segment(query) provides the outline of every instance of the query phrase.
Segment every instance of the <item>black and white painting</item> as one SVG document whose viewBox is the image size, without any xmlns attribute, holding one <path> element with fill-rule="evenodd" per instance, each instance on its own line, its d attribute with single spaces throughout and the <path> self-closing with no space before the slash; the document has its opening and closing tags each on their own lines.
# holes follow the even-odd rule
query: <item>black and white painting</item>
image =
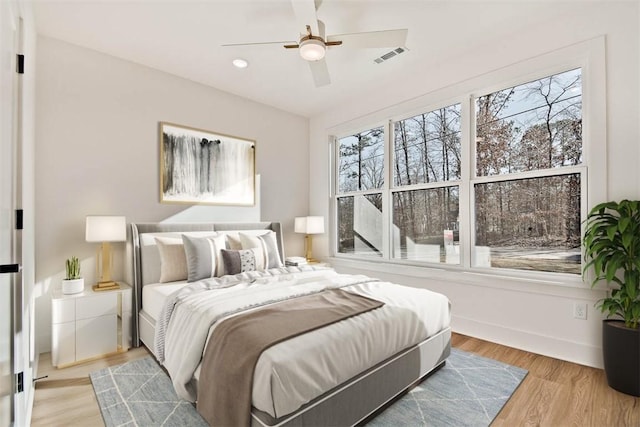
<svg viewBox="0 0 640 427">
<path fill-rule="evenodd" d="M 161 202 L 237 205 L 255 205 L 255 141 L 167 123 L 160 123 Z"/>
</svg>

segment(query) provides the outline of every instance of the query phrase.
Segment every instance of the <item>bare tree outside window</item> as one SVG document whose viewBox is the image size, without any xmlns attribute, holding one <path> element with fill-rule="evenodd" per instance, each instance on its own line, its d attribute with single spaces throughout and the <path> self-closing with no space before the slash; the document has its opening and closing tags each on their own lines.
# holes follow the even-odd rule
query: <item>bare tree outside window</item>
<svg viewBox="0 0 640 427">
<path fill-rule="evenodd" d="M 337 198 L 338 252 L 366 256 L 382 257 L 382 193 L 373 190 L 381 189 L 384 184 L 384 129 L 380 127 L 353 134 L 338 140 L 339 159 L 338 180 L 338 193 L 343 194 L 356 193 L 360 194 Z"/>
<path fill-rule="evenodd" d="M 339 139 L 339 166 L 338 189 L 340 193 L 377 189 L 381 188 L 384 183 L 384 128 L 376 128 Z"/>
<path fill-rule="evenodd" d="M 587 169 L 583 157 L 582 104 L 582 70 L 577 68 L 474 97 L 471 114 L 476 118 L 463 123 L 463 111 L 467 112 L 467 104 L 459 103 L 425 111 L 400 120 L 390 120 L 388 126 L 369 129 L 338 139 L 336 165 L 337 184 L 335 197 L 338 252 L 343 254 L 428 263 L 450 264 L 476 268 L 496 268 L 580 274 L 581 217 Z M 385 144 L 387 131 L 390 138 L 390 147 Z M 472 235 L 459 237 L 468 230 Z M 391 253 L 383 253 L 383 248 L 389 248 Z"/>
<path fill-rule="evenodd" d="M 459 189 L 456 185 L 438 188 L 393 192 L 393 225 L 392 230 L 393 238 L 394 258 L 440 263 L 459 264 Z M 407 209 L 407 204 L 410 200 L 416 205 L 411 209 Z"/>
<path fill-rule="evenodd" d="M 398 186 L 459 180 L 461 171 L 460 116 L 460 103 L 396 122 L 394 124 L 394 184 Z"/>
<path fill-rule="evenodd" d="M 445 183 L 461 180 L 461 124 L 460 120 L 461 104 L 455 104 L 394 122 L 394 153 L 393 160 L 395 188 L 399 189 L 405 186 L 416 186 L 429 185 L 430 188 L 393 192 L 393 225 L 392 229 L 393 253 L 394 258 L 434 262 L 459 263 L 459 257 L 454 257 L 450 252 L 448 260 L 445 245 L 445 237 L 455 233 L 456 249 L 459 254 L 458 239 L 459 192 L 457 186 L 445 186 L 433 188 L 434 183 Z M 453 244 L 453 240 L 447 237 L 447 243 Z"/>
<path fill-rule="evenodd" d="M 575 69 L 480 97 L 476 100 L 476 176 L 497 176 L 505 178 L 498 181 L 474 185 L 475 211 L 476 251 L 490 252 L 490 261 L 477 255 L 476 266 L 482 266 L 576 273 L 580 274 L 580 174 L 567 172 L 557 175 L 515 180 L 509 178 L 510 174 L 541 171 L 582 165 L 582 119 L 581 70 Z"/>
<path fill-rule="evenodd" d="M 476 176 L 501 175 L 505 174 L 582 164 L 582 120 L 581 69 L 573 70 L 479 97 L 476 102 Z"/>
</svg>

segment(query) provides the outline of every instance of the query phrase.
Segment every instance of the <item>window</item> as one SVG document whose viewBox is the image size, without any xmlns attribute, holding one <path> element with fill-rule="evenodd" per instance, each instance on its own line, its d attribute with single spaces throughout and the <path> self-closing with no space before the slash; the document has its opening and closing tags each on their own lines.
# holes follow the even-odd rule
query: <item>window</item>
<svg viewBox="0 0 640 427">
<path fill-rule="evenodd" d="M 459 184 L 461 177 L 461 149 L 460 104 L 456 104 L 393 122 L 393 165 L 394 187 L 392 192 L 393 206 L 392 246 L 394 258 L 438 263 L 443 262 L 454 264 L 459 264 L 459 238 L 458 227 L 459 205 Z"/>
<path fill-rule="evenodd" d="M 500 89 L 441 106 L 388 121 L 387 125 L 372 128 L 336 139 L 336 180 L 334 202 L 336 221 L 336 252 L 342 256 L 368 257 L 414 263 L 458 265 L 467 268 L 498 268 L 579 274 L 581 270 L 580 231 L 587 177 L 583 156 L 582 113 L 582 68 L 575 68 Z"/>
<path fill-rule="evenodd" d="M 584 168 L 578 168 L 582 163 L 582 100 L 581 69 L 575 69 L 481 96 L 475 101 L 476 173 L 477 178 L 473 181 L 475 228 L 474 266 L 576 273 L 581 273 L 581 203 L 581 181 Z"/>
<path fill-rule="evenodd" d="M 384 184 L 384 129 L 380 127 L 347 136 L 338 140 L 338 190 L 340 194 L 352 194 L 337 199 L 338 252 L 363 256 L 381 257 L 383 253 L 382 240 L 382 194 L 380 190 Z"/>
</svg>

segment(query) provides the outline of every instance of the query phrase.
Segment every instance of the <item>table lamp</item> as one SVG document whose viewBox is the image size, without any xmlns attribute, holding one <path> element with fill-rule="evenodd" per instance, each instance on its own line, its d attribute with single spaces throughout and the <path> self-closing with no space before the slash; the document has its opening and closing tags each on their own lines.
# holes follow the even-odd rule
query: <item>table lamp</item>
<svg viewBox="0 0 640 427">
<path fill-rule="evenodd" d="M 126 221 L 124 216 L 86 216 L 86 242 L 101 242 L 96 260 L 96 267 L 98 282 L 93 289 L 103 290 L 119 288 L 119 285 L 111 279 L 111 269 L 112 265 L 111 242 L 121 242 L 126 240 Z"/>
<path fill-rule="evenodd" d="M 302 233 L 306 234 L 305 239 L 305 257 L 309 263 L 313 263 L 317 262 L 312 256 L 312 234 L 324 234 L 324 217 L 320 216 L 308 216 L 306 217 L 295 217 L 295 233 Z"/>
</svg>

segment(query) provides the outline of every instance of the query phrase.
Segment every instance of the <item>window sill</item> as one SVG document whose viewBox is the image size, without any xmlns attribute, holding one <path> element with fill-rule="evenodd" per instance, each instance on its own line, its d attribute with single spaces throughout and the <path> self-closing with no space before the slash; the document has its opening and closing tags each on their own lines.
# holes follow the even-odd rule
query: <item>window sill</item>
<svg viewBox="0 0 640 427">
<path fill-rule="evenodd" d="M 479 286 L 519 292 L 549 295 L 572 298 L 593 298 L 595 293 L 604 295 L 604 288 L 597 287 L 593 289 L 578 276 L 559 273 L 533 273 L 513 271 L 495 271 L 491 269 L 467 269 L 445 265 L 424 266 L 398 261 L 392 262 L 379 259 L 373 260 L 358 259 L 343 257 L 331 257 L 326 260 L 338 271 L 342 269 L 355 269 L 369 271 L 374 277 L 376 272 L 385 273 L 400 276 L 440 281 L 447 281 L 463 285 Z"/>
</svg>

